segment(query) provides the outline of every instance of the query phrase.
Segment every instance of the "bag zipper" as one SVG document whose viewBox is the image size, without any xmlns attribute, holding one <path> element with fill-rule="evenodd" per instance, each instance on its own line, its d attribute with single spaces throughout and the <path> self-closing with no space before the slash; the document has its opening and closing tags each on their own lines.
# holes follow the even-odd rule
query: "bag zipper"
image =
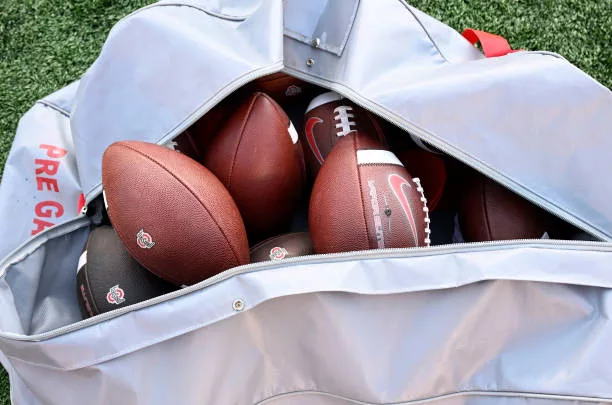
<svg viewBox="0 0 612 405">
<path fill-rule="evenodd" d="M 283 71 L 303 80 L 337 92 L 364 108 L 382 117 L 397 126 L 421 138 L 452 157 L 460 155 L 463 161 L 526 198 L 541 208 L 584 230 L 602 238 L 606 242 L 592 241 L 530 239 L 521 239 L 509 241 L 475 242 L 455 243 L 425 247 L 399 248 L 312 255 L 286 259 L 280 262 L 264 262 L 247 264 L 229 269 L 201 282 L 167 294 L 111 311 L 44 333 L 28 336 L 9 333 L 0 333 L 0 335 L 14 340 L 29 341 L 36 341 L 49 339 L 114 318 L 126 313 L 162 303 L 205 288 L 234 276 L 250 272 L 301 264 L 332 263 L 336 261 L 391 258 L 396 257 L 407 258 L 424 254 L 448 254 L 458 252 L 479 251 L 524 246 L 559 247 L 573 247 L 582 250 L 596 249 L 601 251 L 612 252 L 612 244 L 607 236 L 591 226 L 549 203 L 540 201 L 539 197 L 524 188 L 517 192 L 515 185 L 482 163 L 458 149 L 437 140 L 426 131 L 384 110 L 377 105 L 341 85 L 324 81 L 288 67 L 277 64 L 246 74 L 218 93 L 181 124 L 157 142 L 162 145 L 170 141 L 195 122 L 211 108 L 234 91 L 253 80 L 279 71 Z M 56 227 L 49 228 L 16 249 L 0 264 L 0 277 L 3 277 L 9 265 L 22 259 L 41 245 L 49 232 L 60 233 L 66 228 L 71 229 L 76 221 L 83 221 L 87 211 L 86 207 L 81 215 Z M 86 202 L 86 206 L 101 194 L 101 183 L 90 194 L 95 196 Z M 18 251 L 27 248 L 29 252 L 14 257 Z"/>
<path fill-rule="evenodd" d="M 510 241 L 474 242 L 456 243 L 424 247 L 394 248 L 310 255 L 291 258 L 276 262 L 272 261 L 253 263 L 234 267 L 209 278 L 201 282 L 145 301 L 97 315 L 48 332 L 28 336 L 10 333 L 0 333 L 0 337 L 21 341 L 40 341 L 56 337 L 118 317 L 126 313 L 150 307 L 203 289 L 233 277 L 247 273 L 297 265 L 341 262 L 351 260 L 401 258 L 407 258 L 425 255 L 435 255 L 472 252 L 522 247 L 533 247 L 550 248 L 554 247 L 571 248 L 578 250 L 612 252 L 612 243 L 595 241 L 536 239 L 520 239 Z M 3 263 L 4 268 L 0 268 L 0 278 L 6 269 L 8 263 Z M 58 227 L 68 227 L 69 222 Z"/>
<path fill-rule="evenodd" d="M 476 170 L 528 200 L 540 208 L 586 232 L 591 234 L 605 241 L 612 241 L 612 237 L 599 229 L 552 204 L 518 183 L 514 182 L 465 152 L 436 138 L 427 131 L 404 119 L 382 108 L 377 104 L 363 97 L 341 84 L 331 83 L 286 66 L 283 71 L 303 80 L 333 90 L 364 108 L 383 118 L 402 129 L 429 143 L 441 151 L 467 164 Z"/>
</svg>

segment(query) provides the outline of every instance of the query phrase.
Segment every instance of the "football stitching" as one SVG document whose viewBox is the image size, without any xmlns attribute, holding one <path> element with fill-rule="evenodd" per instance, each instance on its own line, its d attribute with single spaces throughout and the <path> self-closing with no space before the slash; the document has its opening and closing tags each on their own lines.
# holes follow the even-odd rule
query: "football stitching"
<svg viewBox="0 0 612 405">
<path fill-rule="evenodd" d="M 350 118 L 355 118 L 354 114 L 352 113 L 353 109 L 351 106 L 345 105 L 341 105 L 333 109 L 334 114 L 334 120 L 338 122 L 334 125 L 336 129 L 341 129 L 341 131 L 336 131 L 336 137 L 343 137 L 356 130 L 351 128 L 351 126 L 356 126 L 356 122 Z"/>
<path fill-rule="evenodd" d="M 291 122 L 291 120 L 287 114 L 277 102 L 265 93 L 262 93 L 261 96 L 271 103 L 271 104 L 276 111 L 279 117 L 281 117 L 281 123 L 287 128 L 288 128 Z"/>
<path fill-rule="evenodd" d="M 239 132 L 240 136 L 233 155 L 229 173 L 228 174 L 228 180 L 227 189 L 231 191 L 231 185 L 232 177 L 236 162 L 236 158 L 242 142 L 245 128 L 249 121 L 251 117 L 254 106 L 256 102 L 260 95 L 256 95 L 256 97 L 253 97 L 249 106 L 247 110 L 246 118 L 243 122 Z"/>
<path fill-rule="evenodd" d="M 204 208 L 208 215 L 212 220 L 215 224 L 225 239 L 229 246 L 235 258 L 238 266 L 240 264 L 240 260 L 238 255 L 234 247 L 227 236 L 224 231 L 219 225 L 217 221 L 206 206 L 191 189 L 180 179 L 173 173 L 164 168 L 161 164 L 152 157 L 142 152 L 137 150 L 130 146 L 124 143 L 115 146 L 121 146 L 127 148 L 151 161 L 161 168 L 186 188 L 189 192 L 200 204 Z M 168 279 L 168 277 L 162 277 L 157 274 L 160 278 L 164 278 Z"/>
<path fill-rule="evenodd" d="M 425 226 L 425 237 L 424 241 L 427 246 L 430 246 L 431 241 L 430 234 L 431 236 L 430 222 L 429 213 L 429 209 L 427 205 L 427 200 L 424 193 L 424 190 L 418 177 L 412 179 L 417 186 L 417 190 L 421 195 L 421 199 L 420 199 L 423 204 L 423 211 L 425 214 L 425 220 L 424 218 Z"/>
</svg>

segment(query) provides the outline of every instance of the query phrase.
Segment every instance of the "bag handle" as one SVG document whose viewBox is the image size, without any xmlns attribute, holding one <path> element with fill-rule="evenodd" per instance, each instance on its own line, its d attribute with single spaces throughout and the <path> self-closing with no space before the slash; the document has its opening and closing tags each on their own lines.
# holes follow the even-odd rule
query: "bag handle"
<svg viewBox="0 0 612 405">
<path fill-rule="evenodd" d="M 479 41 L 486 58 L 503 56 L 509 53 L 517 52 L 520 50 L 513 50 L 510 46 L 506 39 L 501 36 L 469 28 L 462 31 L 462 36 L 468 40 L 472 45 L 476 45 Z"/>
</svg>

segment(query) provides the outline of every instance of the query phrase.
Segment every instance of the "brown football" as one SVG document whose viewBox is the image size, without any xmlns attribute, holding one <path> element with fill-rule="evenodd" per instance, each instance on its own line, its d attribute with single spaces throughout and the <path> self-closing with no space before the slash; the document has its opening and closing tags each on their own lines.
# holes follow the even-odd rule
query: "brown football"
<svg viewBox="0 0 612 405">
<path fill-rule="evenodd" d="M 334 92 L 328 92 L 315 97 L 310 103 L 306 110 L 304 121 L 303 135 L 305 139 L 305 157 L 311 177 L 316 178 L 321 166 L 336 143 L 344 136 L 358 132 L 377 141 L 380 148 L 387 145 L 381 129 L 373 115 L 366 110 L 358 106 L 351 101 Z"/>
<path fill-rule="evenodd" d="M 309 210 L 309 227 L 314 248 L 317 253 L 326 253 L 365 250 L 371 249 L 425 246 L 430 244 L 430 232 L 428 210 L 419 178 L 412 178 L 395 155 L 390 151 L 382 149 L 375 140 L 359 132 L 345 137 L 338 142 L 325 161 L 313 187 Z"/>
<path fill-rule="evenodd" d="M 305 179 L 305 173 L 302 148 L 296 131 L 283 109 L 271 98 L 263 93 L 254 93 L 234 112 L 209 145 L 202 161 L 221 181 L 225 185 L 236 202 L 245 224 L 251 243 L 286 232 L 290 225 L 293 213 L 302 195 Z"/>
<path fill-rule="evenodd" d="M 153 298 L 174 291 L 177 287 L 161 279 L 137 263 L 126 250 L 125 246 L 112 227 L 105 225 L 93 229 L 90 234 L 86 245 L 79 259 L 77 271 L 77 295 L 82 315 L 86 318 Z"/>
<path fill-rule="evenodd" d="M 111 144 L 104 153 L 102 161 L 102 181 L 105 200 L 110 221 L 129 252 L 140 264 L 158 276 L 176 285 L 191 285 L 232 267 L 249 263 L 249 249 L 245 228 L 235 203 L 225 187 L 211 172 L 191 158 L 163 146 L 137 141 L 124 141 Z"/>
<path fill-rule="evenodd" d="M 239 92 L 234 92 L 215 106 L 201 117 L 188 128 L 171 141 L 165 145 L 169 148 L 178 151 L 198 161 L 200 160 L 210 141 L 233 112 L 238 106 L 245 96 Z"/>
<path fill-rule="evenodd" d="M 281 235 L 269 238 L 257 244 L 250 249 L 251 263 L 265 261 L 277 261 L 289 258 L 314 254 L 312 243 L 309 233 L 305 232 L 295 232 Z"/>
<path fill-rule="evenodd" d="M 499 184 L 473 171 L 466 179 L 458 206 L 458 216 L 460 229 L 464 240 L 469 242 L 520 239 L 540 239 L 547 233 L 549 237 L 555 235 L 561 226 L 562 222 L 530 202 Z"/>
</svg>

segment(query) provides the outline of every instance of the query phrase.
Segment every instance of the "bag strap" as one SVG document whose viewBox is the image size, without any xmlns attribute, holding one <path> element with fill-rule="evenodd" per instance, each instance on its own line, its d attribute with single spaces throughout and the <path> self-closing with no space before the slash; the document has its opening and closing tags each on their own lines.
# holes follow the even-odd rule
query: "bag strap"
<svg viewBox="0 0 612 405">
<path fill-rule="evenodd" d="M 476 45 L 479 41 L 486 58 L 503 56 L 509 53 L 517 52 L 520 50 L 513 50 L 510 46 L 506 39 L 501 36 L 469 28 L 462 31 L 462 36 L 468 40 L 472 45 Z"/>
</svg>

